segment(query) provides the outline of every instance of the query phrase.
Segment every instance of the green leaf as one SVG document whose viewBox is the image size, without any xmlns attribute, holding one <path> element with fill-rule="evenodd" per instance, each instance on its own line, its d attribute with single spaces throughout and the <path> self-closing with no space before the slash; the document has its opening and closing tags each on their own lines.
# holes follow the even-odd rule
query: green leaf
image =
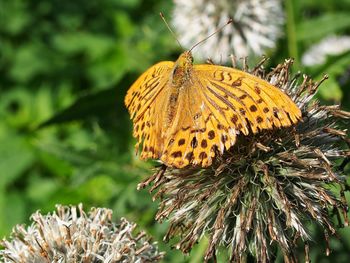
<svg viewBox="0 0 350 263">
<path fill-rule="evenodd" d="M 98 175 L 100 176 L 96 176 L 84 184 L 79 187 L 79 191 L 82 197 L 91 201 L 94 203 L 96 202 L 99 203 L 104 203 L 108 201 L 115 193 L 115 190 L 116 186 L 112 178 L 108 176 L 104 175 Z"/>
<path fill-rule="evenodd" d="M 29 125 L 32 120 L 31 118 L 33 102 L 33 98 L 28 90 L 22 87 L 17 87 L 8 91 L 4 91 L 1 95 L 0 106 L 0 112 L 1 120 L 10 126 L 14 127 L 19 128 Z"/>
<path fill-rule="evenodd" d="M 17 35 L 23 32 L 26 28 L 31 22 L 31 14 L 27 10 L 27 5 L 26 1 L 20 1 L 16 0 L 10 1 L 0 1 L 0 15 L 1 19 L 0 21 L 4 24 L 1 24 L 1 29 L 8 33 L 12 35 Z"/>
<path fill-rule="evenodd" d="M 344 95 L 338 80 L 339 77 L 345 73 L 349 66 L 350 62 L 350 52 L 347 53 L 340 56 L 332 56 L 328 57 L 326 64 L 320 67 L 316 67 L 312 68 L 317 71 L 315 80 L 320 80 L 325 73 L 330 77 L 319 87 L 319 94 L 323 99 L 337 102 L 338 103 L 340 102 Z"/>
<path fill-rule="evenodd" d="M 330 34 L 334 34 L 342 30 L 350 28 L 350 17 L 349 13 L 343 13 L 339 12 L 337 13 L 327 13 L 321 16 L 303 21 L 297 25 L 297 33 L 298 31 L 297 37 L 298 41 L 313 40 L 318 40 L 325 36 Z"/>
<path fill-rule="evenodd" d="M 38 156 L 39 160 L 44 167 L 53 174 L 57 176 L 58 177 L 67 177 L 73 173 L 73 168 L 70 164 L 69 162 L 50 153 L 46 151 L 41 150 L 40 152 L 39 150 Z"/>
<path fill-rule="evenodd" d="M 34 173 L 31 173 L 28 181 L 29 183 L 26 190 L 26 199 L 27 199 L 38 204 L 44 203 L 46 202 L 45 200 L 51 197 L 52 194 L 58 190 L 59 190 L 59 185 L 56 180 L 51 179 L 53 178 L 45 178 L 36 173 L 32 172 Z"/>
<path fill-rule="evenodd" d="M 123 7 L 124 8 L 129 8 L 136 7 L 140 2 L 140 0 L 110 0 L 119 6 Z"/>
<path fill-rule="evenodd" d="M 114 19 L 115 27 L 117 31 L 121 38 L 125 38 L 132 35 L 134 32 L 134 25 L 130 19 L 129 15 L 127 13 L 123 12 L 116 12 L 114 15 Z"/>
<path fill-rule="evenodd" d="M 42 47 L 40 43 L 37 43 L 33 41 L 21 46 L 17 48 L 14 56 L 12 61 L 13 65 L 10 69 L 10 74 L 13 80 L 24 83 L 30 81 L 31 79 L 39 74 L 44 74 L 48 73 L 51 68 L 50 62 L 44 54 L 46 49 Z"/>
<path fill-rule="evenodd" d="M 33 151 L 30 144 L 24 138 L 17 135 L 9 131 L 9 133 L 7 134 L 0 135 L 0 185 L 6 185 L 12 182 L 17 179 L 20 175 L 32 165 L 35 159 Z"/>
<path fill-rule="evenodd" d="M 126 48 L 118 44 L 115 49 L 103 57 L 95 61 L 87 70 L 96 89 L 103 89 L 106 87 L 114 85 L 123 77 L 125 73 L 128 68 L 128 58 L 126 55 Z"/>
<path fill-rule="evenodd" d="M 113 49 L 116 44 L 112 37 L 108 37 L 104 35 L 91 34 L 88 32 L 67 32 L 65 33 L 59 34 L 53 37 L 53 44 L 56 49 L 60 52 L 70 55 L 81 52 L 86 54 L 91 60 L 93 60 L 105 55 Z"/>
<path fill-rule="evenodd" d="M 324 85 L 321 85 L 318 91 L 318 95 L 319 95 L 324 99 L 330 101 L 334 101 L 338 102 L 341 101 L 343 94 L 338 82 L 333 77 L 329 77 L 325 82 Z"/>
<path fill-rule="evenodd" d="M 106 113 L 113 111 L 117 111 L 118 116 L 122 116 L 125 117 L 127 112 L 124 105 L 124 95 L 120 94 L 125 94 L 126 90 L 135 78 L 128 74 L 123 77 L 123 78 L 118 84 L 118 88 L 111 88 L 102 90 L 79 98 L 70 106 L 58 113 L 54 116 L 40 125 L 39 128 L 45 127 L 45 126 L 67 122 L 77 120 L 85 119 L 92 116 L 101 115 L 106 115 Z M 124 89 L 123 93 L 120 91 Z"/>
<path fill-rule="evenodd" d="M 342 74 L 349 68 L 350 62 L 350 52 L 347 52 L 347 53 L 340 56 L 334 57 L 330 57 L 329 56 L 328 61 L 324 70 L 327 74 L 336 76 Z"/>
<path fill-rule="evenodd" d="M 28 219 L 24 218 L 26 208 L 25 206 L 23 192 L 19 191 L 6 192 L 0 185 L 0 212 L 1 210 L 0 217 L 0 236 L 8 234 L 12 227 L 16 224 L 20 224 L 25 223 Z"/>
</svg>

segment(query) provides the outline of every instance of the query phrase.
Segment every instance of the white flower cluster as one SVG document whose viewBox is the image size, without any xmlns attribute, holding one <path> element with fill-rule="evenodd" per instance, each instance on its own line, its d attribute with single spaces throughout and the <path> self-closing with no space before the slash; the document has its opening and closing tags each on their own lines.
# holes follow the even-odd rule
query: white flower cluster
<svg viewBox="0 0 350 263">
<path fill-rule="evenodd" d="M 311 66 L 324 64 L 328 56 L 334 56 L 342 54 L 350 50 L 350 36 L 336 36 L 332 35 L 323 39 L 318 43 L 312 46 L 306 51 L 302 57 L 302 64 L 306 66 Z"/>
<path fill-rule="evenodd" d="M 178 0 L 174 0 L 175 6 L 172 22 L 178 34 L 180 43 L 189 48 L 212 33 L 219 27 L 225 24 L 229 19 L 233 19 L 233 23 L 227 26 L 221 31 L 196 48 L 194 52 L 196 57 L 203 59 L 210 57 L 217 62 L 228 62 L 230 53 L 239 58 L 245 57 L 249 55 L 262 55 L 267 48 L 274 48 L 277 40 L 281 33 L 281 27 L 284 23 L 284 19 L 282 5 L 280 0 Z"/>
<path fill-rule="evenodd" d="M 143 231 L 134 235 L 136 224 L 132 224 L 122 217 L 120 224 L 116 224 L 112 222 L 112 211 L 104 208 L 92 208 L 88 215 L 84 212 L 81 205 L 78 207 L 71 207 L 57 206 L 57 211 L 47 215 L 43 215 L 38 212 L 32 215 L 33 224 L 26 229 L 23 225 L 17 225 L 12 232 L 11 240 L 1 240 L 0 245 L 4 247 L 0 252 L 0 262 L 58 262 L 66 263 L 81 262 L 119 262 L 123 263 L 130 262 L 157 262 L 163 257 L 163 253 L 159 253 L 156 244 L 149 243 L 149 239 Z"/>
</svg>

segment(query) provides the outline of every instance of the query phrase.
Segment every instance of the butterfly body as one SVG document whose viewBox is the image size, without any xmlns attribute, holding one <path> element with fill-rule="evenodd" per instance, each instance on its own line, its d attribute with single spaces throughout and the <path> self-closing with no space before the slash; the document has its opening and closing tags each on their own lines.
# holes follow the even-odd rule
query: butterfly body
<svg viewBox="0 0 350 263">
<path fill-rule="evenodd" d="M 184 52 L 178 59 L 174 65 L 173 69 L 170 74 L 169 79 L 170 79 L 169 84 L 169 93 L 164 97 L 167 97 L 168 104 L 164 106 L 164 111 L 166 114 L 165 121 L 168 127 L 171 125 L 178 109 L 179 109 L 179 103 L 182 101 L 187 89 L 189 89 L 191 85 L 191 72 L 193 68 L 193 62 L 192 57 L 190 53 Z"/>
<path fill-rule="evenodd" d="M 141 158 L 145 159 L 150 158 L 159 159 L 167 165 L 180 168 L 189 165 L 207 166 L 211 164 L 215 155 L 222 152 L 235 144 L 237 135 L 241 133 L 247 135 L 266 129 L 271 129 L 290 126 L 298 122 L 301 117 L 300 111 L 291 99 L 279 89 L 267 82 L 245 72 L 226 67 L 214 65 L 193 65 L 193 59 L 190 51 L 186 51 L 180 55 L 176 62 L 161 62 L 153 66 L 140 76 L 131 87 L 126 95 L 125 102 L 133 120 L 134 126 L 133 134 L 138 141 L 137 147 L 142 144 Z"/>
</svg>

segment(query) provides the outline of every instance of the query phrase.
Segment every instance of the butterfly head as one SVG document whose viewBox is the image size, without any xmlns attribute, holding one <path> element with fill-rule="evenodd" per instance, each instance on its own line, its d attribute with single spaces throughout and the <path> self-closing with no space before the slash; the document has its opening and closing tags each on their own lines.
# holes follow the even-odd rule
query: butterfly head
<svg viewBox="0 0 350 263">
<path fill-rule="evenodd" d="M 193 57 L 191 51 L 184 51 L 179 57 L 176 62 L 176 66 L 183 69 L 185 72 L 188 69 L 192 68 L 193 64 Z"/>
<path fill-rule="evenodd" d="M 182 85 L 184 81 L 185 81 L 189 78 L 191 70 L 192 70 L 193 66 L 193 57 L 191 53 L 191 51 L 185 51 L 180 55 L 175 64 L 173 71 L 173 84 L 176 85 Z"/>
</svg>

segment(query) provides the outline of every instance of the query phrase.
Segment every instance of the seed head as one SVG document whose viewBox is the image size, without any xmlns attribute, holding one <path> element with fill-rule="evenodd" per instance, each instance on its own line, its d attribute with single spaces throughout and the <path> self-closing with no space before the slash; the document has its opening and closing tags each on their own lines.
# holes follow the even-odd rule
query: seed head
<svg viewBox="0 0 350 263">
<path fill-rule="evenodd" d="M 104 208 L 93 208 L 87 215 L 83 210 L 82 205 L 69 207 L 58 205 L 57 210 L 51 214 L 42 215 L 39 211 L 32 215 L 32 225 L 26 228 L 22 225 L 17 225 L 13 230 L 11 237 L 7 240 L 5 239 L 1 241 L 0 245 L 4 247 L 0 252 L 0 261 L 5 262 L 96 262 L 159 262 L 164 253 L 158 251 L 156 243 L 150 243 L 150 239 L 143 231 L 139 232 L 135 230 L 136 224 L 130 223 L 126 219 L 122 218 L 118 224 L 112 222 L 112 211 Z"/>
<path fill-rule="evenodd" d="M 287 60 L 267 74 L 260 64 L 250 72 L 280 88 L 290 96 L 302 111 L 303 119 L 297 126 L 283 129 L 264 131 L 254 135 L 240 136 L 236 144 L 228 152 L 217 158 L 212 166 L 204 169 L 192 167 L 181 169 L 168 168 L 164 166 L 158 169 L 154 175 L 139 184 L 139 188 L 154 183 L 150 190 L 156 192 L 153 199 L 160 199 L 159 209 L 155 219 L 159 221 L 168 220 L 170 224 L 168 231 L 164 239 L 167 241 L 175 237 L 181 240 L 174 246 L 186 254 L 205 235 L 210 239 L 205 255 L 205 260 L 215 257 L 219 247 L 229 250 L 232 262 L 245 262 L 247 255 L 253 256 L 257 262 L 272 262 L 275 256 L 277 247 L 283 253 L 285 262 L 297 262 L 295 253 L 298 239 L 305 243 L 305 261 L 309 262 L 309 248 L 308 241 L 312 238 L 308 227 L 310 222 L 324 229 L 326 242 L 328 236 L 337 233 L 331 218 L 335 212 L 342 224 L 348 225 L 347 206 L 343 193 L 346 189 L 344 168 L 350 157 L 350 141 L 347 134 L 349 125 L 350 113 L 341 110 L 337 105 L 323 106 L 313 98 L 321 82 L 314 82 L 306 76 L 297 75 L 291 78 L 289 70 L 293 60 Z"/>
</svg>

